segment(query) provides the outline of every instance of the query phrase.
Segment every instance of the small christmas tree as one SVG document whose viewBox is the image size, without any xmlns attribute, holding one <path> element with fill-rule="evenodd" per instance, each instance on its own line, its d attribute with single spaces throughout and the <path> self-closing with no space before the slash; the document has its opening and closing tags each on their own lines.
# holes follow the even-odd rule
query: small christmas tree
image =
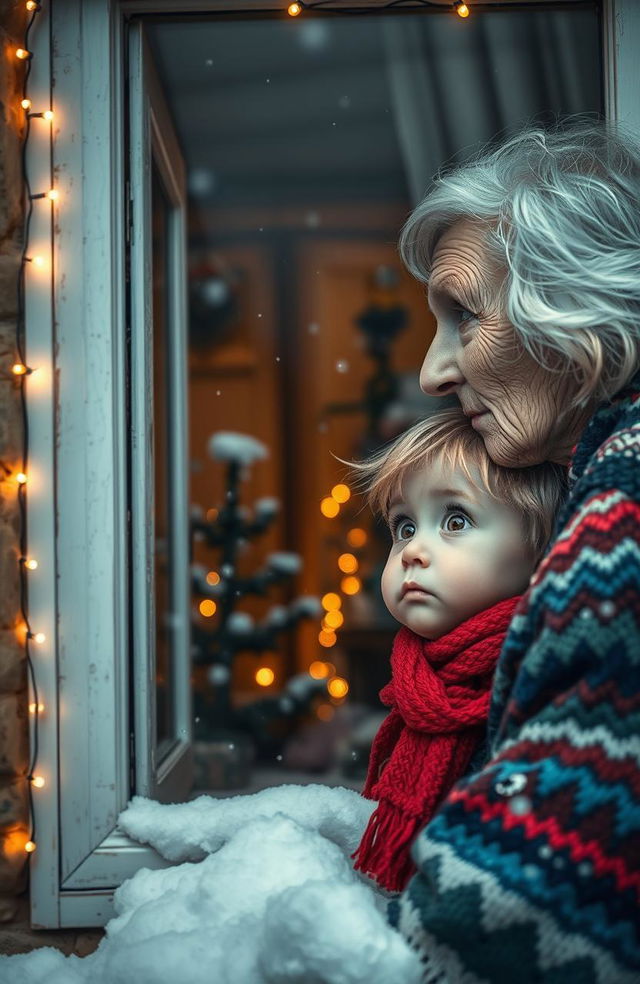
<svg viewBox="0 0 640 984">
<path fill-rule="evenodd" d="M 262 568 L 247 576 L 238 573 L 238 555 L 248 542 L 263 534 L 274 521 L 280 504 L 273 497 L 256 500 L 252 512 L 240 503 L 240 485 L 250 466 L 267 457 L 266 446 L 249 435 L 219 431 L 210 438 L 208 449 L 211 458 L 224 464 L 226 471 L 224 502 L 210 522 L 198 507 L 192 509 L 192 534 L 218 554 L 217 572 L 213 580 L 201 565 L 192 565 L 193 589 L 199 596 L 214 600 L 218 616 L 216 629 L 209 630 L 196 623 L 193 627 L 193 664 L 207 666 L 207 686 L 194 693 L 195 737 L 204 740 L 239 731 L 250 732 L 260 753 L 271 755 L 277 750 L 272 725 L 278 720 L 295 718 L 306 711 L 312 698 L 319 692 L 326 692 L 326 682 L 304 674 L 292 678 L 280 695 L 259 700 L 240 708 L 234 707 L 231 694 L 231 677 L 234 660 L 240 651 L 262 652 L 275 649 L 280 636 L 294 628 L 301 619 L 320 616 L 321 606 L 315 597 L 299 597 L 287 606 L 274 605 L 258 624 L 248 613 L 237 609 L 243 598 L 266 595 L 273 586 L 287 581 L 301 570 L 301 558 L 295 553 L 277 552 L 269 554 Z"/>
</svg>

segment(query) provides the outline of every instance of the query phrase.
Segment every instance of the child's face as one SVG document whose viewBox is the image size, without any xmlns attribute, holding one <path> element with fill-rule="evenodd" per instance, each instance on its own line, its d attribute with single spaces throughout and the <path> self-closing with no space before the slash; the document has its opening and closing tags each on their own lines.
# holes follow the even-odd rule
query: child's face
<svg viewBox="0 0 640 984">
<path fill-rule="evenodd" d="M 432 640 L 442 636 L 468 618 L 502 600 L 524 592 L 534 568 L 533 550 L 526 544 L 521 518 L 514 509 L 472 485 L 463 475 L 437 459 L 428 466 L 407 474 L 401 492 L 401 501 L 392 502 L 389 521 L 393 541 L 381 581 L 383 598 L 392 616 L 422 637 Z"/>
</svg>

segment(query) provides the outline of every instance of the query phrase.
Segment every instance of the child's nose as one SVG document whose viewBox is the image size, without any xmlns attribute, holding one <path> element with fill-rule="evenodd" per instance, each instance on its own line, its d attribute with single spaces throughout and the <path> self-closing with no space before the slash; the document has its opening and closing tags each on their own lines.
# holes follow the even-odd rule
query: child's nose
<svg viewBox="0 0 640 984">
<path fill-rule="evenodd" d="M 404 566 L 409 566 L 413 564 L 418 564 L 423 567 L 430 567 L 431 559 L 431 555 L 428 546 L 424 537 L 416 535 L 407 542 L 402 552 L 402 559 Z"/>
</svg>

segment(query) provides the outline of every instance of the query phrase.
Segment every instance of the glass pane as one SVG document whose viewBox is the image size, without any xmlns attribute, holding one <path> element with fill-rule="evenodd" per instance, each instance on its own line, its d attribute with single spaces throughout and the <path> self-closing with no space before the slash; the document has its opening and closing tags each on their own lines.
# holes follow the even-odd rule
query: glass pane
<svg viewBox="0 0 640 984">
<path fill-rule="evenodd" d="M 174 691 L 174 658 L 172 622 L 173 570 L 172 554 L 170 408 L 172 404 L 171 383 L 169 368 L 169 284 L 168 251 L 171 209 L 160 175 L 154 162 L 152 167 L 153 315 L 153 391 L 148 395 L 153 402 L 154 519 L 155 537 L 154 567 L 156 626 L 155 652 L 156 660 L 156 739 L 159 761 L 174 742 L 175 722 L 172 696 Z"/>
<path fill-rule="evenodd" d="M 190 296 L 189 402 L 193 528 L 194 694 L 199 782 L 206 788 L 251 790 L 280 781 L 317 781 L 361 786 L 372 736 L 385 713 L 377 694 L 389 678 L 389 654 L 397 626 L 384 607 L 378 586 L 388 538 L 347 481 L 343 460 L 360 458 L 441 404 L 421 394 L 416 377 L 434 330 L 421 288 L 401 267 L 395 246 L 402 223 L 436 171 L 447 162 L 464 159 L 486 143 L 531 121 L 602 109 L 599 31 L 596 5 L 554 4 L 553 9 L 477 10 L 464 22 L 449 7 L 427 12 L 231 19 L 213 16 L 148 25 L 155 58 L 187 162 L 190 203 L 188 252 Z M 250 437 L 257 445 L 224 444 L 226 431 Z M 316 610 L 298 599 L 312 596 L 319 602 Z"/>
</svg>

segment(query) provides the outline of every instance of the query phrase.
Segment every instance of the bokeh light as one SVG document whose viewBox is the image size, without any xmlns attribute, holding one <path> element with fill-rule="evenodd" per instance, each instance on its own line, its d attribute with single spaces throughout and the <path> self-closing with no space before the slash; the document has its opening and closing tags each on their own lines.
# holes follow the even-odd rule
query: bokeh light
<svg viewBox="0 0 640 984">
<path fill-rule="evenodd" d="M 322 629 L 319 633 L 318 638 L 319 644 L 326 648 L 330 648 L 336 644 L 337 638 L 335 632 Z"/>
<path fill-rule="evenodd" d="M 345 678 L 335 676 L 328 682 L 327 687 L 329 693 L 333 698 L 340 699 L 344 698 L 347 694 L 349 690 L 349 685 Z"/>
<path fill-rule="evenodd" d="M 340 510 L 339 503 L 334 499 L 330 497 L 325 497 L 320 504 L 321 513 L 327 518 L 335 518 L 338 514 Z"/>
<path fill-rule="evenodd" d="M 341 572 L 348 574 L 352 574 L 356 572 L 359 566 L 357 558 L 352 553 L 342 553 L 338 559 L 338 566 Z"/>
<path fill-rule="evenodd" d="M 329 629 L 337 629 L 341 627 L 344 622 L 344 617 L 339 610 L 330 610 L 325 616 L 323 620 L 323 626 Z"/>
<path fill-rule="evenodd" d="M 366 544 L 368 537 L 366 531 L 361 528 L 353 528 L 347 532 L 347 541 L 349 545 L 354 548 L 360 548 Z"/>
<path fill-rule="evenodd" d="M 341 582 L 340 587 L 344 594 L 349 595 L 356 595 L 361 589 L 361 582 L 359 578 L 354 576 L 346 576 Z"/>
<path fill-rule="evenodd" d="M 331 497 L 338 503 L 342 504 L 348 501 L 351 496 L 351 492 L 349 488 L 346 484 L 341 483 L 334 486 L 331 491 Z"/>
<path fill-rule="evenodd" d="M 265 687 L 269 686 L 274 682 L 275 674 L 271 668 L 263 666 L 258 669 L 255 674 L 255 681 L 261 686 Z"/>
<path fill-rule="evenodd" d="M 216 603 L 210 599 L 205 599 L 200 602 L 199 609 L 202 616 L 206 617 L 210 617 L 214 615 L 217 609 Z"/>
<path fill-rule="evenodd" d="M 339 595 L 334 592 L 329 592 L 324 595 L 321 600 L 322 607 L 327 611 L 337 610 L 341 608 L 342 601 Z"/>
</svg>

